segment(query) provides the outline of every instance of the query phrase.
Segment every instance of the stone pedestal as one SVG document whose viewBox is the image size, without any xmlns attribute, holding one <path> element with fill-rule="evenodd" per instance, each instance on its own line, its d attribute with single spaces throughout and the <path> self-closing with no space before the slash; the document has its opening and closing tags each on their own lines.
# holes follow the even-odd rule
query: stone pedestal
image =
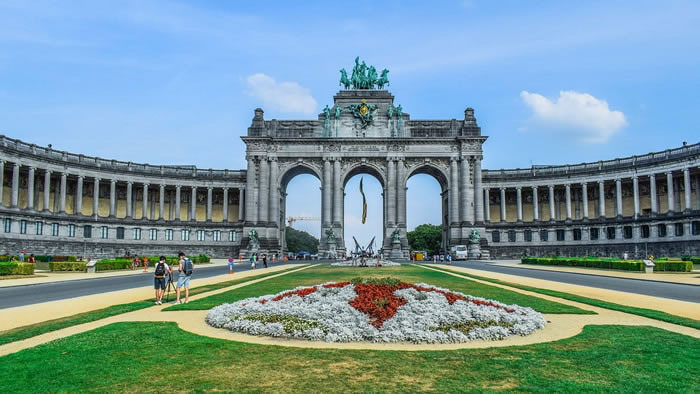
<svg viewBox="0 0 700 394">
<path fill-rule="evenodd" d="M 334 259 L 337 258 L 336 245 L 335 241 L 329 241 L 327 244 L 326 258 Z"/>
<path fill-rule="evenodd" d="M 392 258 L 403 258 L 403 252 L 402 254 L 401 244 L 400 240 L 393 240 L 391 246 L 392 244 L 392 248 L 389 257 Z"/>
<path fill-rule="evenodd" d="M 468 245 L 468 252 L 467 259 L 472 260 L 480 259 L 481 257 L 481 253 L 480 244 L 478 243 L 471 243 L 471 241 Z"/>
</svg>

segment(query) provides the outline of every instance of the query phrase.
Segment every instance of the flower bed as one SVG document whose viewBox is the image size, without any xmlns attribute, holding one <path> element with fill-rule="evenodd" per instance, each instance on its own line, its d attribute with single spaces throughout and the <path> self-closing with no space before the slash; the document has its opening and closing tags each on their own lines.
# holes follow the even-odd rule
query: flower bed
<svg viewBox="0 0 700 394">
<path fill-rule="evenodd" d="M 546 326 L 543 315 L 527 307 L 502 304 L 496 301 L 475 297 L 422 283 L 412 284 L 389 278 L 367 280 L 359 279 L 348 282 L 330 282 L 310 287 L 302 287 L 271 295 L 249 298 L 230 304 L 224 304 L 211 309 L 205 319 L 211 326 L 254 335 L 294 338 L 331 342 L 352 342 L 359 341 L 382 342 L 443 343 L 459 343 L 477 339 L 498 340 L 514 335 L 528 335 Z"/>
<path fill-rule="evenodd" d="M 353 260 L 345 260 L 334 263 L 332 263 L 331 266 L 350 267 L 355 266 L 359 266 L 360 263 L 359 260 L 353 262 Z M 379 266 L 385 267 L 400 266 L 400 263 L 396 263 L 386 260 L 379 260 Z M 377 267 L 377 259 L 367 259 L 364 264 L 369 267 Z"/>
</svg>

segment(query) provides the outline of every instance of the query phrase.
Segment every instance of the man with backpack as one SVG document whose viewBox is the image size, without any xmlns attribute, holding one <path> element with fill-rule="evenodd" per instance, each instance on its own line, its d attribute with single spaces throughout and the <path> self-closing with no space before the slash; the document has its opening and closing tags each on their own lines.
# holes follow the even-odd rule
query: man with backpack
<svg viewBox="0 0 700 394">
<path fill-rule="evenodd" d="M 185 298 L 184 303 L 189 303 L 189 289 L 191 276 L 193 272 L 193 262 L 188 258 L 187 258 L 183 252 L 180 252 L 178 256 L 179 258 L 179 268 L 178 266 L 179 275 L 177 284 L 176 289 L 176 295 L 177 299 L 175 304 L 181 304 L 180 300 L 181 288 L 183 285 L 185 288 Z"/>
<path fill-rule="evenodd" d="M 160 256 L 159 261 L 155 267 L 155 275 L 154 284 L 156 300 L 155 303 L 157 305 L 162 305 L 162 298 L 165 292 L 166 286 L 166 274 L 172 273 L 170 268 L 166 262 L 165 256 Z"/>
</svg>

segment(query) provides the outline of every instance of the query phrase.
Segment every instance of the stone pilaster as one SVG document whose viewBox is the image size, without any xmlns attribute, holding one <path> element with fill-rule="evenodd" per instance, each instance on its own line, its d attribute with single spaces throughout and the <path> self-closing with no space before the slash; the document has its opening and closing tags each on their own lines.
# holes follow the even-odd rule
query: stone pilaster
<svg viewBox="0 0 700 394">
<path fill-rule="evenodd" d="M 459 225 L 459 182 L 457 158 L 452 157 L 450 161 L 450 188 L 449 199 L 450 225 Z"/>
<path fill-rule="evenodd" d="M 474 166 L 473 170 L 474 174 L 474 205 L 475 223 L 479 224 L 483 223 L 484 219 L 484 196 L 482 192 L 482 187 L 483 183 L 482 181 L 481 160 L 482 160 L 481 156 L 477 156 L 474 160 Z"/>
<path fill-rule="evenodd" d="M 270 181 L 269 162 L 267 156 L 260 159 L 260 172 L 259 193 L 258 202 L 259 200 L 258 217 L 259 222 L 266 223 L 269 221 L 269 197 Z"/>
<path fill-rule="evenodd" d="M 396 179 L 395 162 L 393 158 L 387 158 L 387 178 L 386 195 L 385 197 L 387 201 L 385 205 L 386 207 L 386 215 L 387 231 L 391 232 L 396 220 L 395 221 L 396 205 L 396 193 L 397 189 L 396 184 Z"/>
<path fill-rule="evenodd" d="M 281 220 L 280 201 L 279 173 L 279 164 L 277 158 L 270 158 L 270 173 L 269 196 L 269 221 L 274 223 L 276 227 L 283 226 L 280 222 Z"/>
</svg>

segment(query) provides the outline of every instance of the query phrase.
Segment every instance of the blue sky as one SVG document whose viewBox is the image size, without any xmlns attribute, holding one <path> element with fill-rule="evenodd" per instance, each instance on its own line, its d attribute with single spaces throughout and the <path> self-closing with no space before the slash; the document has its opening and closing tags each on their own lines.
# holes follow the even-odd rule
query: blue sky
<svg viewBox="0 0 700 394">
<path fill-rule="evenodd" d="M 390 68 L 390 90 L 412 119 L 461 119 L 465 107 L 472 106 L 486 136 L 484 168 L 528 167 L 532 164 L 578 163 L 638 154 L 698 142 L 698 93 L 700 86 L 700 3 L 678 1 L 500 2 L 472 1 L 401 2 L 397 1 L 314 2 L 126 1 L 116 2 L 0 1 L 0 133 L 26 141 L 88 155 L 150 163 L 191 164 L 206 168 L 245 168 L 244 146 L 238 137 L 247 130 L 255 107 L 264 107 L 266 118 L 291 119 L 314 118 L 338 90 L 338 68 L 349 68 L 357 55 L 380 68 Z M 422 176 L 409 183 L 409 228 L 423 222 L 440 222 L 436 181 Z M 289 191 L 301 191 L 318 180 L 300 177 L 291 182 Z M 289 214 L 302 214 L 306 205 L 294 203 L 290 195 Z M 380 233 L 375 227 L 353 227 L 353 233 Z M 348 204 L 357 206 L 355 197 L 348 193 Z M 316 235 L 318 225 L 308 224 Z M 346 206 L 346 215 L 355 214 Z"/>
</svg>

